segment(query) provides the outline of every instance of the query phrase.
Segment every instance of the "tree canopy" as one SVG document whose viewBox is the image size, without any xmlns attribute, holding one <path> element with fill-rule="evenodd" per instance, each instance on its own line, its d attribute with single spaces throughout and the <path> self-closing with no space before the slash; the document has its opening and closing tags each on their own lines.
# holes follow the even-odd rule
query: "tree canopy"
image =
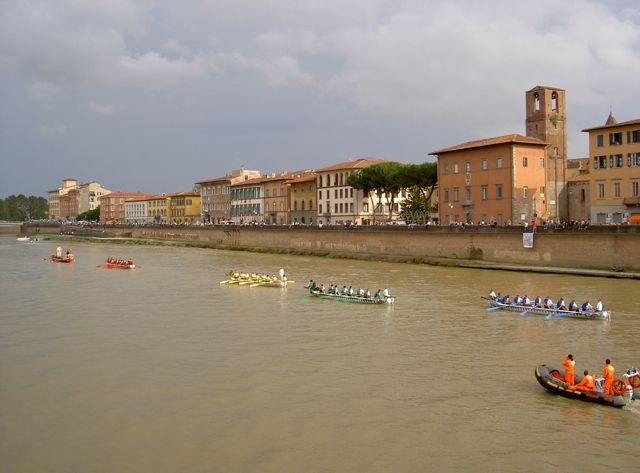
<svg viewBox="0 0 640 473">
<path fill-rule="evenodd" d="M 405 208 L 408 204 L 412 208 L 411 212 L 414 213 L 419 210 L 424 213 L 425 219 L 429 209 L 427 204 L 433 193 L 437 182 L 437 164 L 430 162 L 419 164 L 403 164 L 395 162 L 381 162 L 359 170 L 353 173 L 348 177 L 347 182 L 350 186 L 363 191 L 370 196 L 374 209 L 380 209 L 382 205 L 382 196 L 386 198 L 389 205 L 389 220 L 391 219 L 396 195 L 403 189 L 410 189 L 408 201 L 403 204 L 402 212 L 407 213 Z M 373 197 L 374 193 L 378 197 L 377 205 L 374 205 Z"/>
<path fill-rule="evenodd" d="M 47 218 L 48 214 L 48 203 L 46 199 L 42 197 L 30 196 L 21 195 L 11 195 L 4 199 L 0 199 L 0 220 L 15 221 L 23 221 L 33 219 L 40 219 Z"/>
</svg>

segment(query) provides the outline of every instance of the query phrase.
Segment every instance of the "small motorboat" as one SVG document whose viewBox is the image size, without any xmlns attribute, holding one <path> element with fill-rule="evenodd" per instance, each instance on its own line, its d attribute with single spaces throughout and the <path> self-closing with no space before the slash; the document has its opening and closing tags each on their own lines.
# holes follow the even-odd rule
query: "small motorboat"
<svg viewBox="0 0 640 473">
<path fill-rule="evenodd" d="M 71 250 L 66 250 L 68 251 L 63 256 L 62 249 L 59 245 L 56 249 L 56 253 L 50 256 L 50 261 L 58 263 L 72 263 L 74 260 L 74 256 L 71 252 Z"/>
<path fill-rule="evenodd" d="M 564 377 L 561 371 L 549 365 L 541 364 L 535 370 L 535 376 L 537 380 L 544 388 L 553 393 L 568 398 L 597 403 L 619 408 L 627 405 L 635 399 L 640 399 L 640 374 L 636 368 L 633 368 L 624 373 L 623 377 L 614 382 L 614 390 L 616 394 L 612 395 L 603 393 L 604 381 L 602 378 L 596 378 L 594 391 L 582 391 L 573 389 L 564 381 Z M 576 373 L 575 380 L 576 384 L 580 382 L 583 376 Z"/>
</svg>

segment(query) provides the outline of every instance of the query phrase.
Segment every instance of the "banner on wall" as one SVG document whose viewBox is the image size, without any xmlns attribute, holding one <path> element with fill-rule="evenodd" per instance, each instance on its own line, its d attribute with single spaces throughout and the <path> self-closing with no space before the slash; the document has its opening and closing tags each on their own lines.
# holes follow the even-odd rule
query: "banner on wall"
<svg viewBox="0 0 640 473">
<path fill-rule="evenodd" d="M 534 233 L 523 233 L 523 247 L 526 248 L 533 248 Z"/>
</svg>

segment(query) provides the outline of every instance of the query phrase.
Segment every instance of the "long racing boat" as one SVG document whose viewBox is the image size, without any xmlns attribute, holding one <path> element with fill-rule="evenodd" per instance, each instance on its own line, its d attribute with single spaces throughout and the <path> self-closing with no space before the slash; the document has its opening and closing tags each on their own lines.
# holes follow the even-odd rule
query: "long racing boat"
<svg viewBox="0 0 640 473">
<path fill-rule="evenodd" d="M 394 296 L 369 297 L 352 296 L 344 294 L 337 294 L 321 292 L 320 290 L 313 290 L 309 292 L 311 296 L 321 298 L 337 300 L 343 302 L 361 303 L 370 304 L 392 304 L 396 301 Z"/>
<path fill-rule="evenodd" d="M 540 307 L 536 307 L 529 305 L 524 305 L 506 304 L 493 299 L 486 298 L 489 302 L 490 307 L 486 310 L 503 310 L 519 312 L 521 315 L 525 315 L 529 313 L 546 315 L 549 320 L 551 317 L 559 318 L 563 317 L 585 319 L 610 320 L 612 315 L 611 311 L 604 310 L 602 311 L 573 311 Z"/>
</svg>

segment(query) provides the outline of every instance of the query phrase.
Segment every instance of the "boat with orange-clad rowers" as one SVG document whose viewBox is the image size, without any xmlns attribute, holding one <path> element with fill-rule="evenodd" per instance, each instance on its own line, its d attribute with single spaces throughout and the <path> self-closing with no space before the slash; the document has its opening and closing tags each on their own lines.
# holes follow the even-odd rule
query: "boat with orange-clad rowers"
<svg viewBox="0 0 640 473">
<path fill-rule="evenodd" d="M 108 269 L 133 269 L 141 267 L 135 264 L 131 259 L 116 259 L 111 257 L 106 259 L 106 264 L 102 266 Z"/>
<path fill-rule="evenodd" d="M 604 394 L 604 378 L 595 378 L 593 390 L 581 390 L 579 385 L 582 380 L 583 376 L 576 373 L 575 378 L 575 385 L 569 385 L 564 381 L 564 377 L 561 371 L 549 365 L 541 364 L 535 370 L 535 376 L 538 382 L 546 389 L 552 393 L 568 398 L 597 403 L 619 408 L 627 405 L 631 402 L 637 402 L 640 398 L 640 373 L 637 368 L 632 368 L 626 371 L 621 378 L 615 380 L 613 386 L 614 394 Z"/>
<path fill-rule="evenodd" d="M 72 263 L 74 260 L 74 255 L 72 254 L 70 249 L 66 251 L 67 252 L 63 255 L 62 247 L 58 246 L 55 254 L 50 255 L 50 261 L 58 263 Z"/>
</svg>

